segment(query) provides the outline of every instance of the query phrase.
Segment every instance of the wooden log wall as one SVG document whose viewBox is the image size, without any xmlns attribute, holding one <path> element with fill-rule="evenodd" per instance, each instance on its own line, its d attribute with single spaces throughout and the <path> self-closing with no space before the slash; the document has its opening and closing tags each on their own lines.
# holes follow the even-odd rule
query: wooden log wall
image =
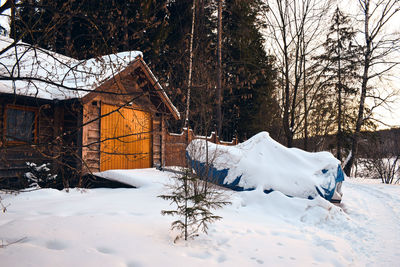
<svg viewBox="0 0 400 267">
<path fill-rule="evenodd" d="M 27 181 L 23 178 L 25 173 L 29 171 L 27 162 L 35 163 L 38 166 L 44 163 L 50 163 L 54 174 L 57 168 L 55 166 L 54 161 L 59 151 L 58 144 L 55 140 L 56 131 L 54 125 L 61 125 L 57 117 L 54 116 L 56 109 L 54 105 L 50 101 L 42 100 L 26 97 L 20 97 L 13 95 L 0 95 L 0 187 L 5 188 L 15 188 L 27 186 Z M 36 139 L 31 143 L 17 142 L 8 142 L 5 137 L 6 117 L 6 108 L 15 108 L 33 111 L 36 113 L 34 130 Z"/>
<path fill-rule="evenodd" d="M 78 179 L 82 168 L 81 164 L 82 164 L 81 158 L 82 152 L 82 116 L 83 108 L 79 100 L 65 101 L 60 108 L 59 106 L 59 115 L 61 119 L 55 121 L 59 121 L 59 128 L 56 133 L 56 135 L 59 139 L 62 135 L 63 150 L 62 161 L 66 168 L 67 173 L 65 173 L 65 176 L 75 176 L 74 179 Z M 57 140 L 56 143 L 60 143 Z M 60 168 L 64 168 L 61 165 Z"/>
</svg>

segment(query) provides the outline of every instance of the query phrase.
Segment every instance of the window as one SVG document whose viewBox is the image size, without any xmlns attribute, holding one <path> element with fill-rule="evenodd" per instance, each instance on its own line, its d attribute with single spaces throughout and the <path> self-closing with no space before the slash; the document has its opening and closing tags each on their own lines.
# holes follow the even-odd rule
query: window
<svg viewBox="0 0 400 267">
<path fill-rule="evenodd" d="M 31 143 L 36 141 L 37 117 L 37 109 L 28 107 L 14 106 L 9 105 L 6 107 L 4 120 L 5 124 L 5 128 L 4 130 L 5 136 L 5 142 Z"/>
</svg>

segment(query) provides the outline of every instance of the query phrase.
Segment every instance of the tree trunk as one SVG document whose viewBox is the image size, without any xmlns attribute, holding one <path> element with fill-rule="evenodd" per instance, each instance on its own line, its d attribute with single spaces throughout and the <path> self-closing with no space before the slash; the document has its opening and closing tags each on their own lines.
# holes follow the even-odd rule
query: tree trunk
<svg viewBox="0 0 400 267">
<path fill-rule="evenodd" d="M 337 159 L 341 161 L 342 139 L 342 119 L 341 121 L 342 115 L 342 95 L 341 97 L 342 92 L 341 71 L 341 54 L 340 47 L 341 49 L 340 38 L 339 22 L 339 18 L 337 15 L 336 20 L 337 32 L 338 52 L 338 104 L 338 116 L 337 120 L 338 128 L 336 139 L 337 137 Z"/>
<path fill-rule="evenodd" d="M 290 147 L 289 148 L 293 146 L 293 135 L 292 130 L 290 126 L 289 116 L 290 110 L 290 89 L 289 70 L 289 66 L 288 47 L 286 43 L 286 32 L 285 30 L 283 31 L 284 37 L 283 35 L 284 47 L 284 60 L 285 64 L 284 77 L 285 86 L 284 89 L 285 93 L 284 102 L 284 108 L 283 121 L 284 129 L 287 141 L 287 147 Z"/>
<path fill-rule="evenodd" d="M 361 127 L 363 123 L 363 115 L 365 104 L 366 95 L 368 78 L 369 63 L 369 56 L 370 52 L 368 52 L 365 56 L 365 63 L 363 76 L 361 92 L 360 101 L 357 120 L 356 124 L 356 128 L 352 139 L 351 156 L 344 168 L 344 171 L 347 176 L 350 176 L 352 165 L 354 164 L 354 160 L 357 156 L 358 150 L 358 146 L 359 136 L 361 131 Z M 368 45 L 367 50 L 369 50 L 369 46 Z"/>
<path fill-rule="evenodd" d="M 192 23 L 190 40 L 189 55 L 189 67 L 188 82 L 188 86 L 186 106 L 186 113 L 184 125 L 185 127 L 189 127 L 189 116 L 190 106 L 191 88 L 192 72 L 193 52 L 193 44 L 194 32 L 195 20 L 196 0 L 193 0 L 192 15 Z"/>
<path fill-rule="evenodd" d="M 71 57 L 72 55 L 73 48 L 72 39 L 72 18 L 69 18 L 67 25 L 66 43 L 66 48 L 65 55 Z"/>
<path fill-rule="evenodd" d="M 341 98 L 342 90 L 340 81 L 339 79 L 338 98 L 338 120 L 337 118 L 338 129 L 336 138 L 337 140 L 337 156 L 336 154 L 337 159 L 341 161 L 342 159 L 341 151 L 342 149 L 342 135 L 343 137 L 342 130 L 342 119 L 341 121 L 342 113 L 342 96 Z"/>
<path fill-rule="evenodd" d="M 350 176 L 351 170 L 354 163 L 354 159 L 357 157 L 359 136 L 361 131 L 361 127 L 363 123 L 363 113 L 364 111 L 368 79 L 369 79 L 368 74 L 370 65 L 371 55 L 371 37 L 369 34 L 369 2 L 366 7 L 365 14 L 364 28 L 365 33 L 364 35 L 366 43 L 366 50 L 364 56 L 364 66 L 362 80 L 361 93 L 359 106 L 358 115 L 356 123 L 356 128 L 353 137 L 351 151 L 351 156 L 344 167 L 344 171 L 347 176 Z"/>
<path fill-rule="evenodd" d="M 124 10 L 123 11 L 123 47 L 124 51 L 128 51 L 129 50 L 129 46 L 128 25 L 128 7 L 125 6 Z"/>
<path fill-rule="evenodd" d="M 305 44 L 304 30 L 302 33 L 303 37 L 302 38 L 302 46 L 303 52 L 302 50 L 303 58 L 303 94 L 304 114 L 304 150 L 307 151 L 308 149 L 308 117 L 307 102 L 307 98 L 306 79 L 306 60 L 305 55 L 306 51 Z"/>
<path fill-rule="evenodd" d="M 222 101 L 222 68 L 221 64 L 222 58 L 222 48 L 221 50 L 222 42 L 222 0 L 218 0 L 218 42 L 217 47 L 218 53 L 217 80 L 217 90 L 216 94 L 217 106 L 217 136 L 221 135 L 222 125 L 221 103 Z"/>
<path fill-rule="evenodd" d="M 15 18 L 16 11 L 15 6 L 15 2 L 9 0 L 2 6 L 10 6 L 11 8 L 10 28 L 11 32 L 10 31 L 10 36 L 15 40 L 17 40 L 16 37 Z M 11 33 L 13 33 L 13 36 L 11 36 Z M 1 12 L 3 12 L 2 10 Z"/>
</svg>

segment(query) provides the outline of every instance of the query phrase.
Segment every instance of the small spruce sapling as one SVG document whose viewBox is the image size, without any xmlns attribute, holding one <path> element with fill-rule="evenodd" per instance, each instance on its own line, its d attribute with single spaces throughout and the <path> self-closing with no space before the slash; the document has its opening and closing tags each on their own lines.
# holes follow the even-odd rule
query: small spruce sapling
<svg viewBox="0 0 400 267">
<path fill-rule="evenodd" d="M 176 237 L 174 242 L 181 238 L 185 240 L 197 236 L 199 231 L 202 231 L 207 234 L 208 225 L 223 218 L 213 214 L 212 210 L 217 209 L 229 204 L 224 193 L 214 185 L 201 180 L 188 169 L 184 168 L 181 173 L 176 176 L 176 183 L 168 186 L 171 191 L 169 195 L 160 195 L 159 197 L 165 200 L 171 201 L 171 204 L 176 204 L 176 209 L 170 210 L 162 210 L 160 214 L 165 215 L 177 216 L 179 218 L 170 225 L 172 230 L 176 229 L 181 233 Z"/>
</svg>

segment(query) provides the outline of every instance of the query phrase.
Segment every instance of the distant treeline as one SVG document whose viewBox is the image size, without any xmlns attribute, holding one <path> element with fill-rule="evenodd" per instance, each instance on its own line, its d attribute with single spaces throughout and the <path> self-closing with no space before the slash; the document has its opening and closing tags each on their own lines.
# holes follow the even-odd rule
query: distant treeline
<svg viewBox="0 0 400 267">
<path fill-rule="evenodd" d="M 359 145 L 359 156 L 362 158 L 368 158 L 374 156 L 390 157 L 400 155 L 400 128 L 392 128 L 390 129 L 380 130 L 372 132 L 370 131 L 366 132 L 362 132 Z M 336 135 L 328 135 L 326 136 L 315 136 L 309 137 L 309 141 L 308 145 L 309 151 L 328 151 L 335 152 L 336 146 Z M 295 147 L 303 149 L 304 147 L 304 139 L 295 139 L 294 144 Z M 351 143 L 351 136 L 347 136 L 346 139 L 349 147 Z"/>
</svg>

